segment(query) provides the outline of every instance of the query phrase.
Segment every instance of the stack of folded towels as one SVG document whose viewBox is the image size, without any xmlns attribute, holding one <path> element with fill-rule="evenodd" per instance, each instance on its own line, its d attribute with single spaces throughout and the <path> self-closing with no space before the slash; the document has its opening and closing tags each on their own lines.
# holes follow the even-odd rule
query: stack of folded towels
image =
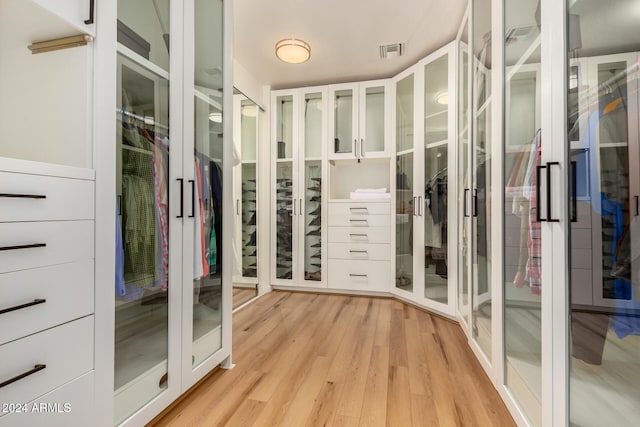
<svg viewBox="0 0 640 427">
<path fill-rule="evenodd" d="M 390 193 L 387 193 L 387 188 L 381 188 L 377 189 L 357 189 L 353 192 L 350 193 L 350 199 L 390 199 L 391 197 Z"/>
</svg>

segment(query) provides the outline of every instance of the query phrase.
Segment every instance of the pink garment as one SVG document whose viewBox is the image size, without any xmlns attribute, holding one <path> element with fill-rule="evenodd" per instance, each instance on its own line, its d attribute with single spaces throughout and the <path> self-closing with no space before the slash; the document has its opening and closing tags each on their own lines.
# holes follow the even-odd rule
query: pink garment
<svg viewBox="0 0 640 427">
<path fill-rule="evenodd" d="M 165 154 L 163 150 L 168 143 L 168 139 L 162 140 L 155 137 L 153 149 L 153 159 L 154 189 L 156 201 L 158 209 L 160 223 L 161 251 L 161 257 L 163 265 L 162 271 L 163 275 L 161 282 L 162 289 L 166 290 L 168 286 L 168 267 L 169 250 L 168 227 L 168 184 L 166 170 L 164 163 Z"/>
<path fill-rule="evenodd" d="M 201 250 L 199 255 L 202 263 L 203 273 L 203 277 L 207 277 L 209 274 L 209 264 L 207 261 L 205 252 L 204 219 L 204 212 L 202 198 L 202 185 L 203 185 L 201 173 L 200 172 L 199 161 L 196 157 L 195 161 L 196 165 L 195 169 L 196 173 L 197 185 L 197 194 L 198 206 L 195 208 L 199 209 L 200 218 L 198 226 L 199 228 L 199 236 L 195 236 L 196 238 L 200 238 L 201 242 L 200 247 Z M 194 256 L 198 256 L 195 253 Z"/>
</svg>

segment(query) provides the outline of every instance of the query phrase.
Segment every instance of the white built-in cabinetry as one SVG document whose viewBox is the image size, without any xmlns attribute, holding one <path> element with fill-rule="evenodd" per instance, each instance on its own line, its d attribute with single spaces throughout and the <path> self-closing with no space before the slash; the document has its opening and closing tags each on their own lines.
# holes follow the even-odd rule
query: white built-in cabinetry
<svg viewBox="0 0 640 427">
<path fill-rule="evenodd" d="M 326 185 L 326 157 L 325 150 L 327 111 L 327 87 L 272 91 L 271 107 L 273 112 L 272 137 L 272 195 L 271 202 L 272 234 L 271 274 L 272 284 L 290 286 L 326 287 L 325 270 L 326 251 L 325 202 L 328 192 Z"/>
<path fill-rule="evenodd" d="M 93 410 L 94 345 L 94 170 L 4 158 L 0 158 L 0 293 L 2 297 L 0 304 L 0 358 L 2 362 L 0 369 L 0 426 L 81 426 L 90 424 Z"/>
<path fill-rule="evenodd" d="M 389 156 L 387 132 L 390 124 L 389 117 L 390 108 L 388 104 L 390 98 L 388 94 L 389 80 L 384 80 L 332 85 L 328 86 L 328 94 L 332 107 L 328 118 L 329 140 L 329 160 L 346 159 L 384 158 Z"/>
<path fill-rule="evenodd" d="M 453 42 L 430 55 L 394 78 L 396 102 L 395 117 L 396 166 L 395 193 L 395 280 L 394 293 L 438 312 L 451 316 L 455 314 L 457 244 L 449 244 L 456 241 L 456 193 L 448 190 L 456 188 L 456 137 L 455 122 L 456 106 L 457 42 Z"/>
</svg>

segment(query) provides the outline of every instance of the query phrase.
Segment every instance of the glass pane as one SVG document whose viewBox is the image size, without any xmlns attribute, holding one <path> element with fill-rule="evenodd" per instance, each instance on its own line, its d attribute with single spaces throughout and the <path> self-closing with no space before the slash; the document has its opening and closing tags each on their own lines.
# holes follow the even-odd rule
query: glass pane
<svg viewBox="0 0 640 427">
<path fill-rule="evenodd" d="M 196 83 L 195 112 L 195 145 L 194 160 L 195 164 L 194 183 L 195 196 L 193 237 L 194 241 L 193 282 L 193 332 L 192 365 L 197 366 L 222 347 L 222 219 L 222 201 L 223 115 L 220 91 L 221 82 L 200 82 L 202 62 L 211 66 L 215 65 L 222 69 L 221 41 L 222 27 L 222 3 L 217 1 L 196 0 L 195 5 L 195 57 L 196 65 L 194 76 Z"/>
<path fill-rule="evenodd" d="M 413 185 L 413 152 L 409 152 L 396 157 L 397 166 L 396 201 L 396 287 L 409 292 L 413 292 L 413 226 L 414 208 Z"/>
<path fill-rule="evenodd" d="M 540 163 L 541 152 L 539 95 L 541 87 L 539 75 L 540 65 L 540 32 L 535 16 L 538 0 L 528 0 L 524 2 L 507 2 L 505 6 L 505 57 L 505 98 L 504 179 L 505 183 L 504 230 L 504 328 L 506 384 L 532 425 L 541 425 L 541 285 L 540 277 L 541 255 L 541 227 L 535 216 L 538 206 L 536 196 L 536 168 Z M 523 26 L 515 37 L 513 31 L 515 26 Z"/>
<path fill-rule="evenodd" d="M 414 122 L 414 74 L 410 75 L 399 81 L 396 86 L 396 151 L 400 153 L 413 148 Z"/>
<path fill-rule="evenodd" d="M 461 68 L 459 72 L 460 78 L 458 85 L 458 114 L 459 120 L 458 127 L 458 169 L 460 178 L 458 192 L 458 218 L 462 218 L 458 224 L 460 237 L 459 262 L 458 301 L 458 310 L 465 322 L 469 323 L 469 271 L 470 231 L 469 222 L 466 217 L 467 212 L 463 211 L 468 208 L 467 190 L 470 186 L 469 161 L 469 57 L 468 48 L 465 44 L 461 43 L 459 64 Z M 466 23 L 461 36 L 464 40 L 468 39 L 468 23 Z"/>
<path fill-rule="evenodd" d="M 305 141 L 305 168 L 304 187 L 305 191 L 304 208 L 305 215 L 304 246 L 304 280 L 322 281 L 321 228 L 322 215 L 321 208 L 322 182 L 322 136 L 323 132 L 322 109 L 322 93 L 305 94 Z"/>
<path fill-rule="evenodd" d="M 570 423 L 577 426 L 636 425 L 640 416 L 640 396 L 637 389 L 640 375 L 640 263 L 638 245 L 640 238 L 638 199 L 640 195 L 640 147 L 638 73 L 640 35 L 637 28 L 638 2 L 621 0 L 612 3 L 590 2 L 569 2 L 568 61 L 582 71 L 583 78 L 572 82 L 572 74 L 568 76 L 568 97 L 578 97 L 578 112 L 574 127 L 570 132 L 571 184 L 570 271 L 571 320 L 570 397 Z M 611 28 L 604 38 L 598 28 Z M 567 115 L 576 114 L 570 103 Z"/>
<path fill-rule="evenodd" d="M 115 422 L 119 423 L 142 407 L 167 388 L 168 326 L 168 263 L 169 249 L 168 202 L 169 152 L 169 82 L 126 58 L 118 55 L 117 134 L 117 193 L 118 213 L 116 227 L 115 320 Z"/>
<path fill-rule="evenodd" d="M 257 185 L 256 166 L 255 162 L 242 163 L 242 182 L 241 186 L 242 196 L 241 204 L 242 208 L 241 216 L 242 228 L 242 238 L 243 242 L 242 251 L 242 276 L 245 277 L 257 278 L 257 247 L 257 206 L 256 199 Z"/>
<path fill-rule="evenodd" d="M 474 31 L 473 38 L 473 143 L 473 163 L 474 187 L 471 192 L 475 201 L 473 212 L 474 219 L 475 249 L 473 256 L 473 336 L 489 360 L 492 358 L 491 341 L 491 311 L 492 299 L 490 290 L 491 284 L 491 266 L 490 261 L 491 244 L 489 230 L 491 207 L 490 181 L 491 169 L 491 137 L 490 132 L 491 90 L 490 86 L 491 76 L 491 0 L 480 0 L 473 2 Z"/>
<path fill-rule="evenodd" d="M 304 144 L 305 148 L 305 159 L 318 159 L 322 158 L 323 117 L 322 93 L 305 94 L 305 128 L 304 132 L 305 138 Z"/>
<path fill-rule="evenodd" d="M 118 20 L 117 41 L 143 59 L 148 60 L 165 70 L 169 70 L 170 13 L 170 0 L 133 1 L 129 0 L 118 0 Z"/>
<path fill-rule="evenodd" d="M 321 250 L 321 182 L 322 170 L 321 161 L 317 160 L 307 160 L 305 163 L 305 198 L 304 202 L 305 208 L 305 235 L 304 239 L 305 243 L 304 249 L 305 275 L 305 280 L 322 281 L 321 272 L 322 265 Z"/>
<path fill-rule="evenodd" d="M 353 102 L 353 91 L 349 88 L 348 90 L 335 91 L 334 108 L 334 142 L 332 148 L 335 153 L 349 153 L 353 151 Z"/>
<path fill-rule="evenodd" d="M 276 255 L 276 278 L 281 279 L 292 279 L 293 275 L 292 257 L 293 243 L 293 225 L 292 221 L 293 205 L 293 161 L 279 161 L 276 166 Z"/>
<path fill-rule="evenodd" d="M 448 104 L 449 100 L 448 85 L 448 56 L 446 55 L 425 66 L 425 141 L 427 144 L 445 141 L 448 139 Z"/>
<path fill-rule="evenodd" d="M 363 143 L 362 148 L 365 153 L 370 152 L 377 152 L 384 151 L 384 125 L 385 121 L 384 98 L 385 98 L 384 87 L 367 88 L 365 94 L 366 98 L 365 137 Z"/>
<path fill-rule="evenodd" d="M 277 159 L 291 159 L 293 156 L 293 97 L 290 95 L 277 97 L 276 106 L 277 121 L 276 124 L 277 139 L 276 154 Z"/>
<path fill-rule="evenodd" d="M 448 259 L 447 255 L 448 205 L 448 96 L 448 56 L 446 55 L 425 66 L 425 197 L 424 227 L 425 261 L 425 297 L 446 304 L 448 300 Z"/>
</svg>

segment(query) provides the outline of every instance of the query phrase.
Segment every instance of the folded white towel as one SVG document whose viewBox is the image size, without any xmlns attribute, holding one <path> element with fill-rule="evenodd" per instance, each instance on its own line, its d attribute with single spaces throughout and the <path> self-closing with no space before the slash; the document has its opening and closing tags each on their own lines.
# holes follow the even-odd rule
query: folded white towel
<svg viewBox="0 0 640 427">
<path fill-rule="evenodd" d="M 387 193 L 386 188 L 380 188 L 372 189 L 367 188 L 363 189 L 356 189 L 355 192 L 358 193 Z"/>
</svg>

